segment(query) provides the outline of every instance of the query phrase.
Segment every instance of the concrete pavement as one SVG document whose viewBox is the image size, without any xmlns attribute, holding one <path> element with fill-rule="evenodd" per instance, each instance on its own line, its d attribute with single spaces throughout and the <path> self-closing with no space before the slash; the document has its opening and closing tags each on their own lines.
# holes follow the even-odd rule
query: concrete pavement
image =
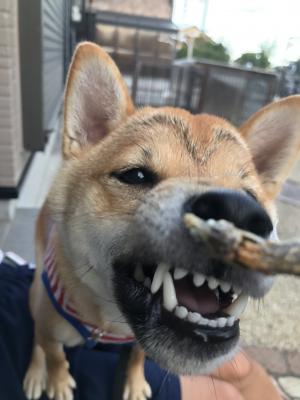
<svg viewBox="0 0 300 400">
<path fill-rule="evenodd" d="M 268 295 L 261 302 L 252 302 L 243 317 L 241 333 L 249 353 L 266 367 L 276 380 L 288 399 L 295 399 L 300 400 L 300 279 L 293 276 L 281 276 L 276 278 L 274 286 Z M 279 219 L 278 231 L 280 239 L 300 239 L 300 163 L 299 161 L 277 202 Z"/>
</svg>

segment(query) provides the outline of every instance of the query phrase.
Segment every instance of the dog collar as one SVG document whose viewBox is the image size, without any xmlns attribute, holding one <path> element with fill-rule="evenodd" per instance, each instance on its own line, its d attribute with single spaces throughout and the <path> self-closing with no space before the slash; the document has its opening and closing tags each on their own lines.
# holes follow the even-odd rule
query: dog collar
<svg viewBox="0 0 300 400">
<path fill-rule="evenodd" d="M 95 346 L 97 343 L 108 344 L 126 344 L 135 342 L 135 337 L 131 336 L 125 336 L 103 331 L 96 326 L 85 321 L 80 317 L 72 300 L 68 295 L 63 284 L 59 278 L 56 266 L 55 253 L 53 245 L 53 240 L 54 230 L 52 229 L 50 233 L 45 255 L 44 260 L 44 269 L 42 273 L 42 280 L 43 282 L 49 297 L 56 311 L 74 327 L 84 339 L 86 346 L 90 348 Z"/>
</svg>

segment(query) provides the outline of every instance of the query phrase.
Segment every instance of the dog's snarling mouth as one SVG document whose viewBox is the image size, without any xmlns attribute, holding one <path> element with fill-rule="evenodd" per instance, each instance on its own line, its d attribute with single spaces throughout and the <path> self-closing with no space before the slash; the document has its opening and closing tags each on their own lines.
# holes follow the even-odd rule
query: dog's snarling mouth
<svg viewBox="0 0 300 400">
<path fill-rule="evenodd" d="M 165 343 L 175 353 L 192 358 L 197 356 L 201 360 L 202 366 L 206 362 L 227 354 L 232 350 L 239 337 L 239 318 L 246 306 L 248 297 L 242 290 L 228 282 L 222 281 L 213 276 L 207 276 L 197 272 L 193 273 L 183 269 L 174 268 L 164 263 L 150 265 L 132 261 L 127 263 L 121 262 L 115 264 L 116 273 L 115 280 L 116 295 L 121 307 L 138 339 L 147 350 L 152 347 L 149 332 L 156 331 L 155 345 L 158 351 L 152 351 L 151 356 L 174 371 L 172 366 L 158 353 L 160 344 Z M 184 367 L 179 367 L 180 372 L 185 371 Z M 179 368 L 175 367 L 176 373 Z"/>
<path fill-rule="evenodd" d="M 168 312 L 181 322 L 187 322 L 186 328 L 192 329 L 202 337 L 204 341 L 216 341 L 225 340 L 230 337 L 235 335 L 236 331 L 235 326 L 238 322 L 240 316 L 246 307 L 248 296 L 243 295 L 240 289 L 232 286 L 230 283 L 218 280 L 212 276 L 208 277 L 200 273 L 189 274 L 187 270 L 177 268 L 174 270 L 164 263 L 160 263 L 154 268 L 137 265 L 134 270 L 134 278 L 136 282 L 143 285 L 150 291 L 152 295 L 160 297 L 164 312 Z"/>
</svg>

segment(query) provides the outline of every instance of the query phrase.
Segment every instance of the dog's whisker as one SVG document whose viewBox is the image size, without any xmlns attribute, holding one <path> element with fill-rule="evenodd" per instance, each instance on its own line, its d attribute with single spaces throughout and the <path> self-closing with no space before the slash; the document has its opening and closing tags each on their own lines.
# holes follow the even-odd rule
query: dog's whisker
<svg viewBox="0 0 300 400">
<path fill-rule="evenodd" d="M 166 383 L 167 381 L 168 376 L 170 375 L 170 371 L 168 370 L 166 370 L 165 375 L 163 378 L 161 383 L 157 391 L 157 397 L 161 392 L 161 391 Z"/>
<path fill-rule="evenodd" d="M 85 273 L 81 274 L 79 278 L 81 279 L 83 278 L 90 272 L 94 269 L 92 265 L 91 265 L 83 272 Z"/>
<path fill-rule="evenodd" d="M 98 214 L 100 213 L 90 211 L 83 213 L 77 214 L 73 212 L 69 212 L 63 211 L 56 212 L 50 211 L 52 212 L 44 212 L 45 217 L 46 216 L 52 217 L 59 216 L 68 216 L 74 218 L 81 218 L 85 216 L 95 216 L 100 220 L 110 219 L 114 218 L 118 220 L 120 220 L 120 215 L 112 214 L 107 213 L 105 216 Z M 122 219 L 125 217 L 130 217 L 134 214 L 131 212 L 125 212 L 123 213 L 122 214 Z"/>
<path fill-rule="evenodd" d="M 112 304 L 117 305 L 117 302 L 114 301 L 110 299 L 108 299 L 103 296 L 99 294 L 94 294 L 95 299 L 97 299 L 105 302 L 108 303 Z M 71 282 L 67 280 L 66 281 L 67 285 L 71 293 L 72 292 L 76 291 L 77 288 L 78 290 L 78 285 L 74 284 Z"/>
</svg>

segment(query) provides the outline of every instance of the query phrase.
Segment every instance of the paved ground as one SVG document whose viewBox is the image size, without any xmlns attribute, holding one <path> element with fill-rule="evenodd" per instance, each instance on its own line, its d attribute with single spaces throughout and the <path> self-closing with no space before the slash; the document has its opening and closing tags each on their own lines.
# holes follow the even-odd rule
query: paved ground
<svg viewBox="0 0 300 400">
<path fill-rule="evenodd" d="M 250 304 L 244 316 L 242 326 L 242 336 L 247 345 L 247 351 L 255 358 L 264 365 L 273 376 L 285 394 L 287 399 L 300 400 L 300 278 L 282 276 L 277 279 L 271 292 L 265 298 L 263 302 Z M 279 221 L 279 238 L 300 238 L 300 163 L 291 176 L 292 180 L 287 183 L 278 203 Z"/>
</svg>

